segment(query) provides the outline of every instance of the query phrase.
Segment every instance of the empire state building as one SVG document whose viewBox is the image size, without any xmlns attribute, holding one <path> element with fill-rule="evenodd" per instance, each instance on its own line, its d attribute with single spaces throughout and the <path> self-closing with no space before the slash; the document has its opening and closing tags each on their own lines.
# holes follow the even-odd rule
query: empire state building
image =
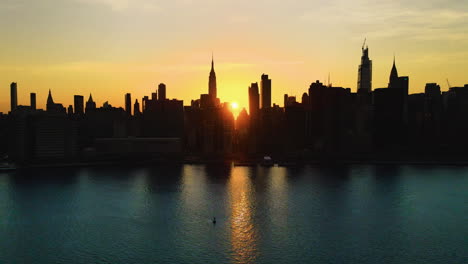
<svg viewBox="0 0 468 264">
<path fill-rule="evenodd" d="M 216 75 L 214 69 L 214 61 L 212 56 L 211 69 L 209 77 L 209 95 L 212 101 L 212 102 L 216 102 L 217 96 L 217 90 Z"/>
</svg>

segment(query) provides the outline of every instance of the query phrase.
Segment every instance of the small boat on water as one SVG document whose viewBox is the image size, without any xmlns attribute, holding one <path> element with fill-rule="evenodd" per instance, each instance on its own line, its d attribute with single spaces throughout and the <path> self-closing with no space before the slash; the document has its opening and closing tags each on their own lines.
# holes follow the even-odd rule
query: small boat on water
<svg viewBox="0 0 468 264">
<path fill-rule="evenodd" d="M 261 166 L 268 167 L 274 166 L 274 164 L 273 159 L 269 156 L 264 156 L 263 159 L 260 164 Z"/>
</svg>

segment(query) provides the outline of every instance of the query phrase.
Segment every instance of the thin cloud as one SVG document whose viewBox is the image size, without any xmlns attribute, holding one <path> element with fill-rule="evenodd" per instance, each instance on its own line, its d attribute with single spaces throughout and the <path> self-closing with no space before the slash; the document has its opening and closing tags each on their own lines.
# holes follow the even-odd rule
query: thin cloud
<svg viewBox="0 0 468 264">
<path fill-rule="evenodd" d="M 77 0 L 75 1 L 80 2 L 88 4 L 94 4 L 103 5 L 109 7 L 113 10 L 116 11 L 121 11 L 127 9 L 129 5 L 129 1 L 127 0 Z"/>
<path fill-rule="evenodd" d="M 155 1 L 149 0 L 131 0 L 133 1 L 127 0 L 75 0 L 75 1 L 87 4 L 93 4 L 102 5 L 108 7 L 113 11 L 119 12 L 123 12 L 129 10 L 137 10 L 143 12 L 156 12 L 161 11 L 160 6 Z"/>
<path fill-rule="evenodd" d="M 312 21 L 333 27 L 344 27 L 352 30 L 363 29 L 368 32 L 368 36 L 375 39 L 380 38 L 385 38 L 402 37 L 419 40 L 445 39 L 450 40 L 468 40 L 468 34 L 465 33 L 468 26 L 468 6 L 462 7 L 452 5 L 448 5 L 444 8 L 438 7 L 428 8 L 427 3 L 420 3 L 409 6 L 402 7 L 401 3 L 389 2 L 381 2 L 373 3 L 365 1 L 353 2 L 351 7 L 349 3 L 340 1 L 336 1 L 308 12 L 304 12 L 299 18 L 302 21 Z"/>
</svg>

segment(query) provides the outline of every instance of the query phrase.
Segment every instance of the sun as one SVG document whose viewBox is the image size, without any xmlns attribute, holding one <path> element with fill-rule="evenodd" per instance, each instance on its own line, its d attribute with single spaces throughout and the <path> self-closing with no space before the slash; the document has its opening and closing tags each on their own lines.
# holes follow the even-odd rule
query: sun
<svg viewBox="0 0 468 264">
<path fill-rule="evenodd" d="M 231 104 L 231 108 L 234 109 L 238 109 L 239 107 L 238 103 L 236 102 L 232 102 Z"/>
</svg>

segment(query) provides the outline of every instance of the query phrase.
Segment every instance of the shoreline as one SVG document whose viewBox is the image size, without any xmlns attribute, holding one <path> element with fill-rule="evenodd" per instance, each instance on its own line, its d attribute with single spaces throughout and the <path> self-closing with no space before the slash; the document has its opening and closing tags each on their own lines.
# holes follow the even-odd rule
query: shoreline
<svg viewBox="0 0 468 264">
<path fill-rule="evenodd" d="M 348 159 L 344 160 L 339 159 L 335 160 L 331 159 L 326 160 L 320 159 L 314 159 L 306 161 L 302 160 L 298 161 L 283 160 L 273 161 L 267 163 L 256 159 L 248 160 L 224 159 L 200 159 L 164 160 L 156 160 L 136 161 L 120 160 L 110 161 L 64 162 L 38 163 L 33 163 L 25 164 L 15 167 L 18 169 L 54 168 L 59 168 L 74 167 L 78 168 L 83 167 L 104 167 L 108 166 L 125 167 L 152 166 L 193 165 L 220 165 L 238 167 L 289 167 L 312 166 L 335 166 L 358 165 L 403 165 L 426 166 L 468 166 L 468 159 L 459 159 L 454 160 L 440 159 L 419 159 L 396 160 L 386 159 L 352 160 Z"/>
</svg>

